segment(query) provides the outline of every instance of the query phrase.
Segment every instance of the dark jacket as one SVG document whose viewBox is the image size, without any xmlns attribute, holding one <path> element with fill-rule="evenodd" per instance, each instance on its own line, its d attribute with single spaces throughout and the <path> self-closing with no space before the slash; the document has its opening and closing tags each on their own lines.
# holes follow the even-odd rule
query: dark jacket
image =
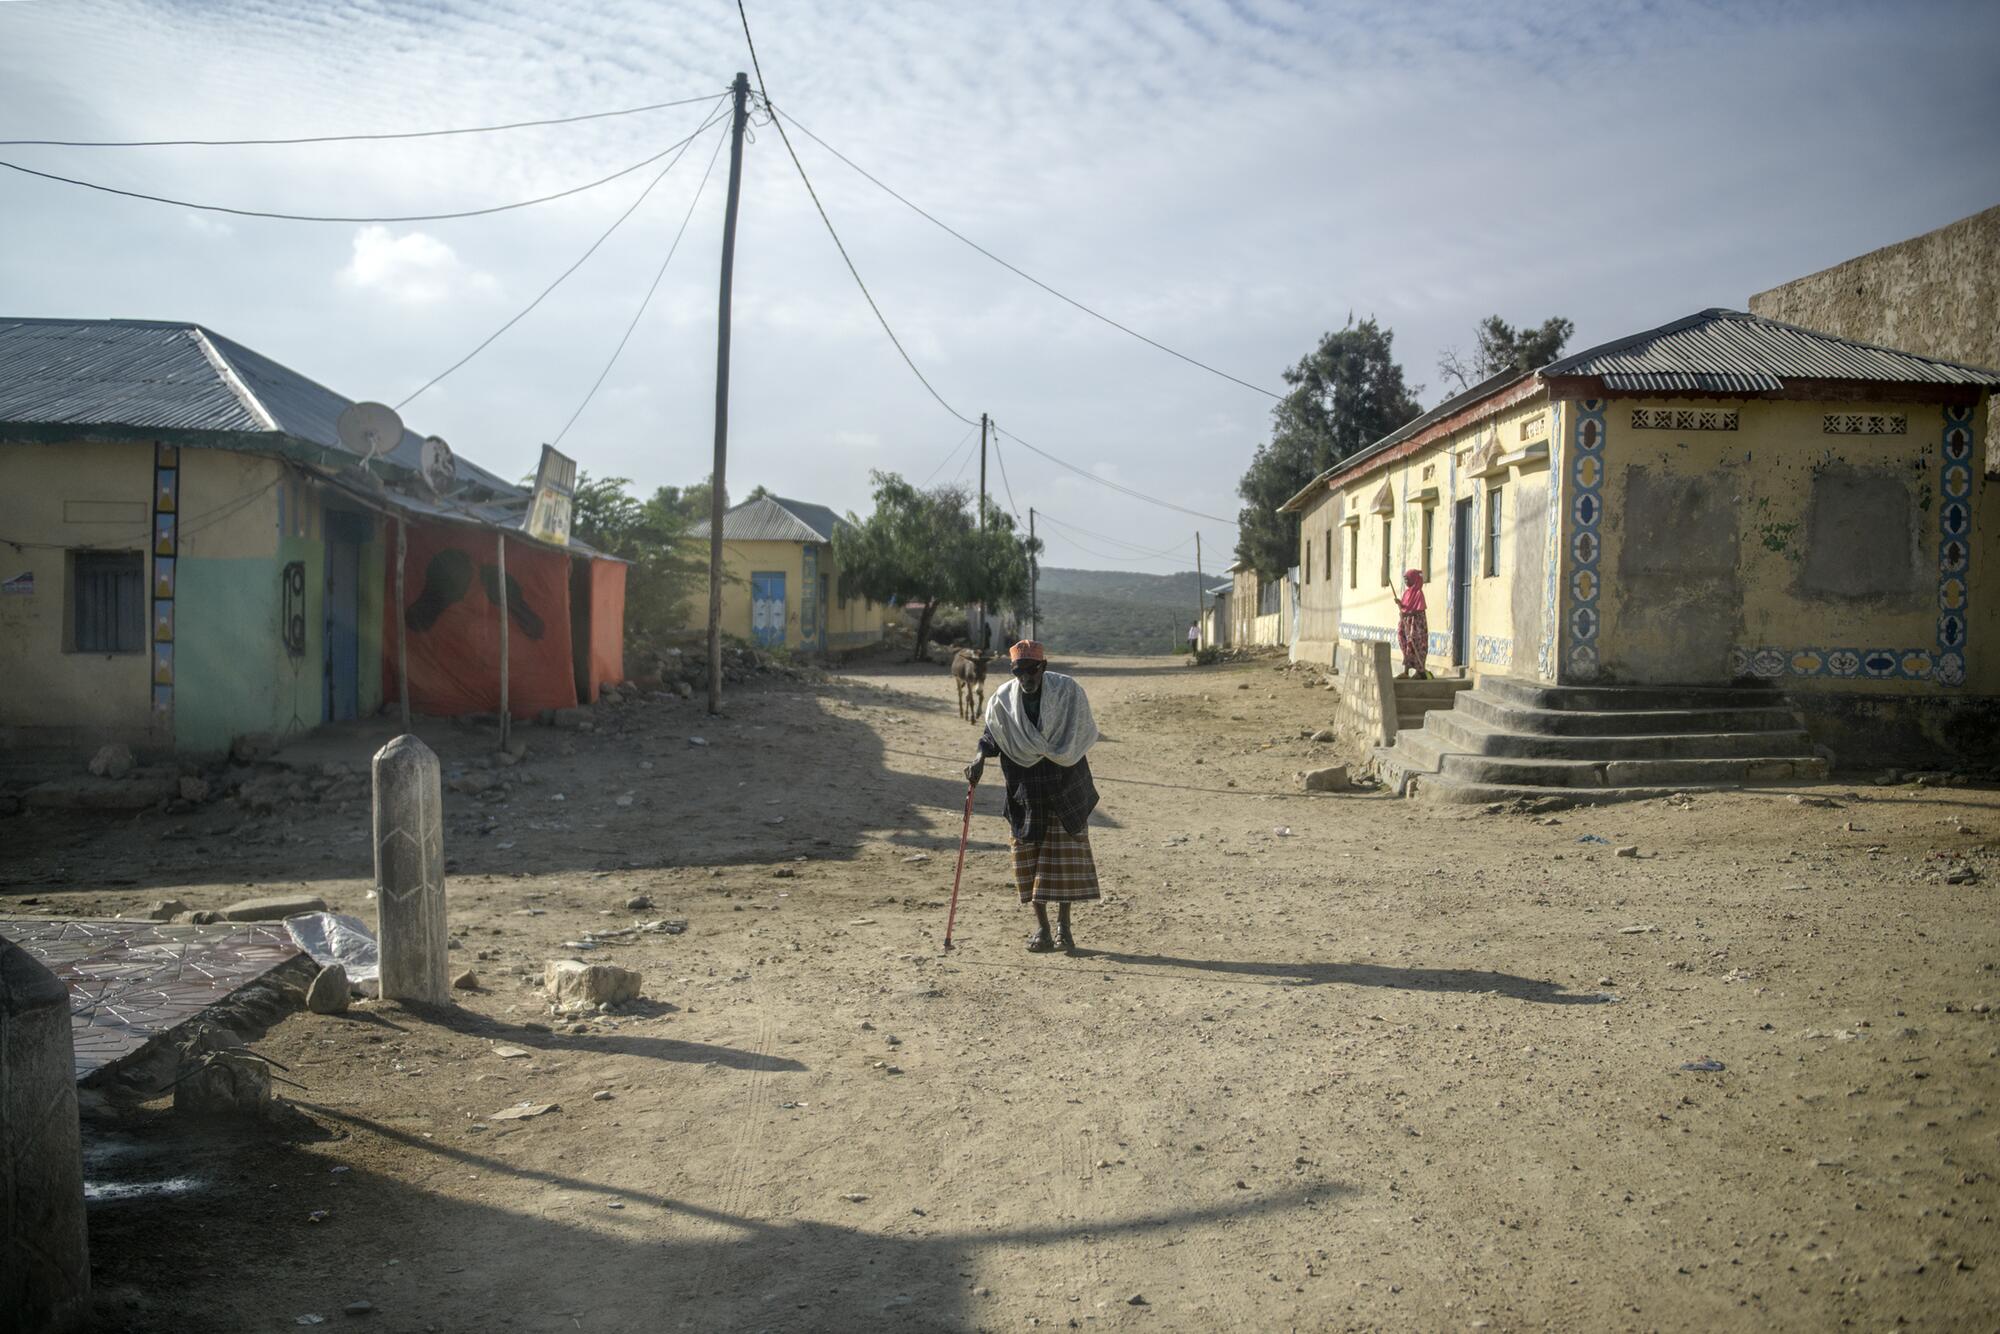
<svg viewBox="0 0 2000 1334">
<path fill-rule="evenodd" d="M 1047 819 L 1054 819 L 1071 835 L 1081 835 L 1099 799 L 1086 757 L 1067 769 L 1045 758 L 1031 766 L 1021 766 L 1003 753 L 988 731 L 982 735 L 977 747 L 982 756 L 999 756 L 1006 785 L 1007 813 L 1013 838 L 1023 842 L 1040 843 Z"/>
</svg>

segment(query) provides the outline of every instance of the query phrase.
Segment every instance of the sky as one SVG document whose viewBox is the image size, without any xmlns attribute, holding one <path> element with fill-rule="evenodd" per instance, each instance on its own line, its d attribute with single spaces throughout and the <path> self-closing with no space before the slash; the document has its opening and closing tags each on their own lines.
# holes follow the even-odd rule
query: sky
<svg viewBox="0 0 2000 1334">
<path fill-rule="evenodd" d="M 770 101 L 911 200 L 1026 272 L 1172 349 L 1265 388 L 1349 316 L 1378 318 L 1426 406 L 1448 394 L 1436 362 L 1490 313 L 1518 324 L 1572 318 L 1574 351 L 1753 293 L 2000 203 L 1999 4 L 1607 0 L 1580 3 L 1234 0 L 1055 0 L 973 5 L 905 0 L 747 0 Z M 733 1 L 547 0 L 160 3 L 0 0 L 0 139 L 236 138 L 395 132 L 567 116 L 721 93 L 749 59 Z M 989 489 L 1022 518 L 1035 507 L 1047 565 L 1163 572 L 1228 564 L 1235 527 L 1122 495 L 1094 477 L 1224 521 L 1237 515 L 1236 481 L 1268 431 L 1271 399 L 1112 330 L 965 247 L 796 132 L 793 145 L 870 292 L 939 398 L 1089 473 L 1064 472 L 1003 435 L 989 458 Z M 201 213 L 0 171 L 0 314 L 198 321 L 352 398 L 400 403 L 522 310 L 642 194 L 657 165 L 549 204 L 481 217 L 409 224 L 302 223 Z M 727 149 L 696 196 L 722 131 L 709 129 L 563 285 L 477 356 L 403 407 L 405 423 L 506 477 L 529 474 L 604 370 L 686 218 L 686 232 L 627 346 L 560 445 L 591 475 L 629 477 L 638 491 L 705 478 L 712 451 L 718 272 Z M 728 483 L 866 513 L 872 469 L 977 486 L 977 436 L 924 389 L 886 338 L 828 236 L 773 125 L 759 124 L 746 144 L 734 284 Z M 702 124 L 708 103 L 561 126 L 409 141 L 219 148 L 0 147 L 0 160 L 135 190 L 256 210 L 377 218 L 478 208 L 566 190 L 658 153 Z"/>
</svg>

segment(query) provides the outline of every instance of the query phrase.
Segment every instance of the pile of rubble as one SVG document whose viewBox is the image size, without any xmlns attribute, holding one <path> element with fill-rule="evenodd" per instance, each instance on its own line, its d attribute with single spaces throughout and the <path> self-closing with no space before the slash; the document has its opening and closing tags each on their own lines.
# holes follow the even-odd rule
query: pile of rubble
<svg viewBox="0 0 2000 1334">
<path fill-rule="evenodd" d="M 685 699 L 708 689 L 709 667 L 704 649 L 671 647 L 656 651 L 640 650 L 634 659 L 653 663 L 652 669 L 637 675 L 622 688 L 632 697 L 640 693 L 667 693 Z M 725 645 L 722 651 L 722 677 L 725 684 L 744 682 L 760 676 L 777 676 L 795 680 L 825 681 L 825 671 L 792 658 L 748 647 Z"/>
</svg>

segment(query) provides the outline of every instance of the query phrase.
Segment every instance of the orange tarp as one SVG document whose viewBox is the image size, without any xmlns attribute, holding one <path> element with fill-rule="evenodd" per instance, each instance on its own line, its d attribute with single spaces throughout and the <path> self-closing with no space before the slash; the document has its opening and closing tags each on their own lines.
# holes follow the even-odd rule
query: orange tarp
<svg viewBox="0 0 2000 1334">
<path fill-rule="evenodd" d="M 623 660 L 623 624 L 626 588 L 626 566 L 616 561 L 592 560 L 590 564 L 589 651 L 589 687 L 593 701 L 604 684 L 621 682 L 625 679 Z"/>
<path fill-rule="evenodd" d="M 403 618 L 408 637 L 409 696 L 412 709 L 435 716 L 498 711 L 500 694 L 498 534 L 454 525 L 422 524 L 408 527 Z M 522 539 L 507 539 L 509 711 L 515 718 L 577 704 L 571 633 L 569 555 Z M 397 640 L 394 557 L 386 571 L 385 621 L 383 638 L 385 697 L 395 699 Z M 622 572 L 620 568 L 618 625 L 622 631 Z"/>
</svg>

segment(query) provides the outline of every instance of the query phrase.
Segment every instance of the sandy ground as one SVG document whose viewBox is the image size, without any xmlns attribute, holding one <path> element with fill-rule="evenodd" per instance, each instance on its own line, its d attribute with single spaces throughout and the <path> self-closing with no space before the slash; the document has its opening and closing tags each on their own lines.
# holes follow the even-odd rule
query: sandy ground
<svg viewBox="0 0 2000 1334">
<path fill-rule="evenodd" d="M 109 1329 L 286 1330 L 304 1315 L 387 1330 L 1226 1329 L 1990 1329 L 2000 1323 L 2000 1149 L 1994 848 L 2000 793 L 1830 784 L 1815 807 L 1769 791 L 1536 816 L 1293 791 L 1332 698 L 1263 663 L 1212 668 L 1110 658 L 1075 662 L 1107 737 L 1091 758 L 1105 800 L 1092 830 L 1107 897 L 1078 913 L 1081 957 L 1031 956 L 1010 886 L 996 784 L 981 787 L 953 954 L 939 952 L 971 740 L 942 671 L 872 663 L 817 686 L 779 680 L 735 689 L 724 720 L 666 701 L 608 707 L 591 735 L 529 728 L 530 756 L 506 796 L 447 797 L 454 952 L 485 984 L 447 1013 L 368 1003 L 343 1017 L 293 1015 L 257 1044 L 309 1087 L 295 1096 L 324 1134 L 192 1137 L 163 1114 L 94 1138 L 100 1180 L 186 1179 L 190 1190 L 96 1205 L 91 1240 Z M 253 822 L 227 805 L 111 823 L 41 815 L 0 822 L 0 910 L 108 915 L 171 893 L 198 907 L 298 887 L 371 917 L 366 802 Z M 632 936 L 590 954 L 644 971 L 646 1003 L 569 1032 L 544 1010 L 540 969 L 586 931 L 685 917 L 686 934 Z M 445 727 L 448 768 L 491 744 Z M 521 1100 L 561 1105 L 533 1120 L 491 1119 Z"/>
</svg>

